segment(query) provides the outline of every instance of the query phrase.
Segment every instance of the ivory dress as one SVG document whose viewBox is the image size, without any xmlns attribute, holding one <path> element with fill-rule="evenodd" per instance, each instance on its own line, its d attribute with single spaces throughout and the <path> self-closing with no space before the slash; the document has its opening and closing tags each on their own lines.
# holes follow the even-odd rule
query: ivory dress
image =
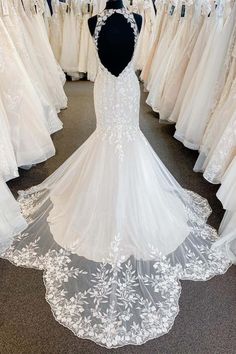
<svg viewBox="0 0 236 354">
<path fill-rule="evenodd" d="M 186 1 L 184 14 L 182 6 L 179 6 L 176 11 L 178 11 L 177 16 L 179 17 L 179 21 L 174 38 L 164 56 L 155 78 L 155 84 L 152 88 L 149 95 L 153 97 L 151 101 L 153 111 L 159 112 L 160 119 L 167 120 L 173 110 L 187 65 L 194 45 L 197 38 L 198 30 L 198 26 L 194 24 L 192 18 L 195 6 L 192 1 Z"/>
<path fill-rule="evenodd" d="M 54 104 L 54 100 L 50 86 L 45 78 L 44 69 L 39 61 L 37 56 L 35 52 L 35 46 L 30 37 L 18 11 L 17 12 L 19 4 L 17 6 L 15 1 L 10 0 L 8 3 L 8 15 L 3 16 L 2 19 L 6 28 L 25 67 L 28 75 L 36 91 L 42 106 L 44 113 L 45 126 L 46 126 L 50 134 L 54 133 L 62 128 L 62 123 L 58 117 L 57 114 L 56 108 Z M 14 4 L 17 8 L 15 10 Z"/>
<path fill-rule="evenodd" d="M 55 57 L 58 63 L 60 62 L 61 52 L 62 48 L 62 44 L 63 32 L 62 33 L 63 27 L 63 12 L 62 10 L 65 5 L 64 3 L 60 3 L 60 1 L 58 0 L 53 0 L 51 1 L 52 5 L 53 13 L 50 19 L 50 34 L 49 39 L 50 37 L 50 43 Z"/>
<path fill-rule="evenodd" d="M 44 269 L 44 282 L 47 290 L 46 297 L 58 322 L 72 330 L 76 336 L 90 339 L 103 346 L 111 348 L 131 344 L 141 344 L 150 339 L 158 337 L 169 331 L 179 310 L 178 302 L 181 290 L 180 279 L 199 280 L 206 280 L 227 270 L 230 264 L 224 253 L 220 251 L 214 251 L 210 248 L 217 236 L 216 231 L 206 223 L 210 208 L 206 200 L 194 193 L 183 189 L 176 181 L 157 156 L 142 133 L 139 126 L 140 86 L 131 61 L 118 77 L 111 74 L 102 64 L 99 59 L 99 71 L 95 81 L 94 96 L 97 124 L 96 130 L 89 138 L 60 168 L 40 185 L 21 192 L 19 200 L 23 213 L 29 223 L 29 227 L 15 239 L 12 246 L 2 255 L 17 265 Z M 101 28 L 106 25 L 106 19 L 116 13 L 125 17 L 134 31 L 134 42 L 137 42 L 138 30 L 133 14 L 124 9 L 106 10 L 99 14 L 94 35 L 95 44 L 98 49 Z"/>
<path fill-rule="evenodd" d="M 11 243 L 13 238 L 24 230 L 27 226 L 26 221 L 21 214 L 20 207 L 14 198 L 0 175 L 0 254 L 4 251 L 9 247 Z"/>
<path fill-rule="evenodd" d="M 11 140 L 18 166 L 23 166 L 35 164 L 44 161 L 55 154 L 55 149 L 46 125 L 44 111 L 36 91 L 19 56 L 12 40 L 8 33 L 1 16 L 0 17 L 0 83 L 0 96 L 8 120 Z"/>
<path fill-rule="evenodd" d="M 200 62 L 189 87 L 188 92 L 185 97 L 176 126 L 175 138 L 179 140 L 187 147 L 194 150 L 198 150 L 200 146 L 212 111 L 216 105 L 218 98 L 219 100 L 221 86 L 220 84 L 221 78 L 224 74 L 224 63 L 227 56 L 227 51 L 236 19 L 236 3 L 231 11 L 226 11 L 229 10 L 229 3 L 224 10 L 219 5 L 213 14 L 215 21 L 213 28 L 210 34 L 203 54 L 201 58 Z"/>
<path fill-rule="evenodd" d="M 73 75 L 73 73 L 77 73 L 78 71 L 79 54 L 80 48 L 80 18 L 77 14 L 77 5 L 75 1 L 71 0 L 67 0 L 67 8 L 64 15 L 62 45 L 60 61 L 61 66 L 64 71 Z"/>
<path fill-rule="evenodd" d="M 166 5 L 162 2 L 156 1 L 156 4 L 155 2 L 157 12 L 155 16 L 155 18 L 153 27 L 153 31 L 148 48 L 144 65 L 140 78 L 144 82 L 144 86 L 147 87 L 148 83 L 148 79 L 149 80 L 151 76 L 152 66 L 154 65 L 154 61 L 153 61 L 155 53 L 158 48 L 158 43 L 159 43 L 162 26 L 165 16 L 165 9 Z"/>
<path fill-rule="evenodd" d="M 1 97 L 1 91 L 0 93 L 0 175 L 4 181 L 7 181 L 16 177 L 18 177 L 18 168 L 12 143 L 10 133 L 10 127 L 5 109 L 2 102 Z"/>
<path fill-rule="evenodd" d="M 33 43 L 37 43 L 37 46 L 34 46 L 36 54 L 40 63 L 42 68 L 44 68 L 44 75 L 50 88 L 51 93 L 54 99 L 54 106 L 58 112 L 62 109 L 67 108 L 67 98 L 64 91 L 63 86 L 65 79 L 64 75 L 61 69 L 57 63 L 52 51 L 47 35 L 44 23 L 43 22 L 42 14 L 32 11 L 31 4 L 31 0 L 22 0 L 25 7 L 19 6 L 19 13 L 30 36 Z"/>
<path fill-rule="evenodd" d="M 218 191 L 217 196 L 221 201 L 226 212 L 220 226 L 219 232 L 221 237 L 215 244 L 214 247 L 216 248 L 218 247 L 226 252 L 231 261 L 236 264 L 236 156 L 235 156 L 228 168 L 222 179 L 222 185 Z"/>
<path fill-rule="evenodd" d="M 157 49 L 153 59 L 153 67 L 150 73 L 151 77 L 148 81 L 147 89 L 149 92 L 146 103 L 153 108 L 156 95 L 157 79 L 159 76 L 165 56 L 174 38 L 178 27 L 179 21 L 179 8 L 176 8 L 172 16 L 168 11 L 165 15 L 165 23 L 163 23 L 162 28 L 161 38 Z"/>
<path fill-rule="evenodd" d="M 168 120 L 171 122 L 177 122 L 182 106 L 184 107 L 185 103 L 185 96 L 187 93 L 191 83 L 192 79 L 197 68 L 199 64 L 202 54 L 204 50 L 211 31 L 213 27 L 212 24 L 212 17 L 207 17 L 211 11 L 211 6 L 203 8 L 201 12 L 202 14 L 198 24 L 195 25 L 200 27 L 197 39 L 195 44 L 186 70 L 184 76 L 173 110 Z"/>
<path fill-rule="evenodd" d="M 225 172 L 235 153 L 236 143 L 236 136 L 235 132 L 236 120 L 236 28 L 233 37 L 233 42 L 235 42 L 234 50 L 232 52 L 232 60 L 225 85 L 219 102 L 211 117 L 210 121 L 204 135 L 202 143 L 200 147 L 200 153 L 193 170 L 197 172 L 204 172 L 204 177 L 209 181 L 213 183 L 220 183 Z"/>
</svg>

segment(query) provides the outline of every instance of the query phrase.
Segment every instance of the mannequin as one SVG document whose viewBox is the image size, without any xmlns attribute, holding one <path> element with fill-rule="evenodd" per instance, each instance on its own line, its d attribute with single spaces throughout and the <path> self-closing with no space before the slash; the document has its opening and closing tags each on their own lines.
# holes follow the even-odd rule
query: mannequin
<svg viewBox="0 0 236 354">
<path fill-rule="evenodd" d="M 98 42 L 98 54 L 102 64 L 106 67 L 108 71 L 117 77 L 125 68 L 131 60 L 133 56 L 134 50 L 134 36 L 133 31 L 123 16 L 115 12 L 107 21 L 105 26 L 101 30 Z M 109 0 L 106 4 L 106 9 L 119 9 L 124 7 L 122 0 Z M 93 36 L 97 22 L 97 16 L 93 16 L 88 20 L 88 24 L 91 35 Z M 133 14 L 138 27 L 139 33 L 142 25 L 142 17 L 138 14 Z"/>
</svg>

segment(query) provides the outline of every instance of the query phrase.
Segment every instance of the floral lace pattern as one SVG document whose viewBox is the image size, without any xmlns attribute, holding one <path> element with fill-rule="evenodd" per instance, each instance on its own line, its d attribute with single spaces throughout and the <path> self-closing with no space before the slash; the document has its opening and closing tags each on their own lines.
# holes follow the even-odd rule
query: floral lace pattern
<svg viewBox="0 0 236 354">
<path fill-rule="evenodd" d="M 187 191 L 184 197 L 187 205 L 188 215 L 192 223 L 192 229 L 189 238 L 170 256 L 162 256 L 158 250 L 148 244 L 150 261 L 136 260 L 133 256 L 126 260 L 122 255 L 122 241 L 119 234 L 114 237 L 109 258 L 100 263 L 94 262 L 69 252 L 58 246 L 55 242 L 51 241 L 52 247 L 44 253 L 42 246 L 42 238 L 36 235 L 34 237 L 26 231 L 16 238 L 11 246 L 2 256 L 19 266 L 29 267 L 44 270 L 44 281 L 46 288 L 46 299 L 50 305 L 54 316 L 58 322 L 72 330 L 79 337 L 90 339 L 101 345 L 109 348 L 121 346 L 128 344 L 141 344 L 151 339 L 159 337 L 169 331 L 179 310 L 178 302 L 181 291 L 179 279 L 206 280 L 217 274 L 223 274 L 229 267 L 229 261 L 221 251 L 211 249 L 211 245 L 217 237 L 216 231 L 204 223 L 211 212 L 207 201 L 192 192 Z M 43 205 L 45 192 L 38 187 L 33 187 L 28 191 L 20 193 L 19 200 L 23 214 L 29 223 L 33 221 L 30 217 Z M 181 252 L 184 252 L 184 264 L 178 261 Z M 195 249 L 190 245 L 196 242 Z M 195 240 L 190 239 L 195 236 Z"/>
</svg>

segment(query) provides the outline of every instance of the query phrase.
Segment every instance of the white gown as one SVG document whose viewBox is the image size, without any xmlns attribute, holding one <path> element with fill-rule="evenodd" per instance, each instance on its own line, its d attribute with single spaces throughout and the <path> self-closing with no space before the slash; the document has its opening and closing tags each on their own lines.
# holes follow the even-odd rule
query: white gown
<svg viewBox="0 0 236 354">
<path fill-rule="evenodd" d="M 72 75 L 78 72 L 78 68 L 80 39 L 80 26 L 78 26 L 78 21 L 80 24 L 80 18 L 77 14 L 76 3 L 71 0 L 67 1 L 67 11 L 65 12 L 63 24 L 63 30 L 62 45 L 60 61 L 61 66 L 64 71 Z"/>
<path fill-rule="evenodd" d="M 25 67 L 28 75 L 36 91 L 40 101 L 43 108 L 45 120 L 45 124 L 50 134 L 54 133 L 62 128 L 62 123 L 58 117 L 54 103 L 50 88 L 47 82 L 44 77 L 44 71 L 42 67 L 39 62 L 35 53 L 35 44 L 31 40 L 28 34 L 23 22 L 20 17 L 17 13 L 13 5 L 12 0 L 8 4 L 9 15 L 2 16 L 2 19 L 6 28 Z"/>
<path fill-rule="evenodd" d="M 90 35 L 88 25 L 88 20 L 91 16 L 89 12 L 88 11 L 88 7 L 89 1 L 88 3 L 86 0 L 82 2 L 82 8 L 81 6 L 82 14 L 81 32 L 80 43 L 79 59 L 78 66 L 78 71 L 81 73 L 87 73 L 88 69 L 88 65 L 89 45 Z"/>
<path fill-rule="evenodd" d="M 158 49 L 158 45 L 160 38 L 163 23 L 166 19 L 165 12 L 165 6 L 166 5 L 161 2 L 158 1 L 155 3 L 157 12 L 155 16 L 155 19 L 153 27 L 153 34 L 151 39 L 150 40 L 149 47 L 146 56 L 144 66 L 142 72 L 140 76 L 141 80 L 144 82 L 144 86 L 147 87 L 148 83 L 151 78 L 151 72 L 154 65 L 153 59 L 157 49 Z"/>
<path fill-rule="evenodd" d="M 215 244 L 214 247 L 221 249 L 226 252 L 231 261 L 236 264 L 236 157 L 234 157 L 222 180 L 222 184 L 217 194 L 217 196 L 221 201 L 226 212 L 221 224 L 219 232 L 221 237 Z"/>
<path fill-rule="evenodd" d="M 134 61 L 135 69 L 138 70 L 142 70 L 144 66 L 150 43 L 151 39 L 152 41 L 153 30 L 155 19 L 155 13 L 152 0 L 145 0 L 137 4 L 139 9 L 139 14 L 142 15 L 143 20 L 142 23 L 142 29 L 140 35 L 139 41 L 136 49 L 134 57 Z M 133 12 L 137 12 L 134 9 Z"/>
<path fill-rule="evenodd" d="M 0 16 L 0 75 L 0 95 L 7 117 L 10 129 L 10 136 L 18 166 L 25 166 L 35 164 L 46 160 L 55 154 L 55 149 L 47 128 L 45 124 L 45 118 L 43 108 L 31 81 L 10 37 Z"/>
<path fill-rule="evenodd" d="M 199 32 L 198 37 L 192 52 L 186 71 L 184 75 L 182 83 L 176 100 L 174 108 L 168 120 L 171 122 L 177 122 L 180 112 L 182 108 L 185 104 L 185 96 L 188 91 L 189 86 L 190 88 L 191 81 L 198 66 L 200 61 L 201 56 L 204 51 L 212 26 L 211 27 L 212 18 L 208 17 L 208 13 L 206 13 L 202 15 L 204 16 L 203 23 Z"/>
<path fill-rule="evenodd" d="M 203 54 L 197 69 L 195 72 L 187 93 L 184 100 L 176 126 L 175 138 L 179 140 L 187 147 L 194 150 L 198 150 L 200 146 L 212 111 L 215 107 L 220 95 L 221 85 L 221 77 L 224 76 L 224 62 L 227 55 L 227 51 L 236 18 L 236 3 L 229 16 L 226 10 L 223 15 L 219 6 L 216 10 L 214 27 L 210 34 Z"/>
<path fill-rule="evenodd" d="M 153 108 L 156 95 L 157 79 L 159 76 L 163 61 L 175 35 L 179 22 L 179 11 L 178 13 L 179 7 L 174 12 L 172 16 L 166 13 L 164 20 L 165 21 L 162 25 L 161 39 L 160 40 L 157 48 L 153 58 L 153 62 L 152 69 L 150 70 L 148 82 L 147 87 L 149 94 L 147 98 L 147 104 Z"/>
<path fill-rule="evenodd" d="M 40 185 L 20 193 L 19 201 L 24 215 L 29 223 L 29 227 L 17 238 L 3 256 L 17 265 L 44 269 L 44 282 L 47 289 L 46 298 L 50 305 L 56 320 L 74 332 L 78 337 L 90 339 L 103 346 L 116 347 L 131 344 L 141 344 L 150 339 L 158 337 L 169 331 L 179 310 L 178 302 L 181 290 L 180 279 L 207 280 L 217 274 L 223 274 L 228 268 L 230 264 L 222 251 L 212 251 L 211 246 L 217 235 L 216 231 L 205 222 L 211 211 L 206 200 L 194 193 L 183 189 L 168 171 L 153 150 L 139 128 L 139 112 L 140 90 L 139 83 L 131 61 L 118 77 L 111 74 L 99 61 L 99 72 L 95 81 L 94 96 L 97 121 L 97 128 L 86 142 L 53 174 Z M 98 16 L 94 37 L 96 47 L 99 42 L 99 34 L 102 27 L 106 25 L 106 19 L 116 13 L 126 17 L 134 31 L 135 41 L 138 36 L 138 29 L 133 15 L 125 9 L 106 10 Z"/>
<path fill-rule="evenodd" d="M 34 47 L 37 56 L 42 68 L 44 68 L 44 76 L 47 82 L 50 87 L 50 91 L 53 96 L 54 100 L 54 106 L 58 112 L 62 109 L 67 108 L 67 98 L 64 91 L 63 86 L 65 79 L 64 75 L 55 58 L 47 36 L 45 25 L 44 26 L 42 15 L 39 13 L 32 13 L 30 0 L 23 0 L 25 11 L 21 5 L 19 9 L 21 17 L 33 43 L 38 43 Z"/>
<path fill-rule="evenodd" d="M 0 175 L 4 179 L 2 180 L 7 181 L 16 177 L 18 177 L 18 168 L 13 147 L 10 134 L 10 127 L 8 121 L 7 115 L 2 102 L 1 97 L 1 93 L 0 95 Z"/>
<path fill-rule="evenodd" d="M 62 46 L 63 30 L 62 32 L 63 26 L 63 19 L 64 19 L 63 15 L 63 11 L 62 11 L 65 4 L 60 2 L 59 0 L 53 0 L 51 1 L 53 12 L 53 13 L 50 19 L 50 35 L 49 37 L 51 46 L 55 57 L 58 63 L 60 62 L 60 61 Z"/>
<path fill-rule="evenodd" d="M 10 245 L 14 237 L 20 233 L 25 229 L 26 229 L 27 225 L 26 221 L 21 214 L 20 207 L 12 195 L 10 191 L 5 183 L 0 176 L 0 253 L 6 250 Z"/>
<path fill-rule="evenodd" d="M 236 28 L 232 39 L 235 45 L 232 55 L 232 60 L 225 85 L 219 102 L 211 117 L 210 121 L 204 135 L 200 150 L 199 156 L 194 167 L 194 171 L 199 172 L 204 172 L 204 176 L 210 183 L 220 183 L 221 179 L 225 172 L 235 153 L 236 143 L 235 124 L 236 126 L 236 104 L 235 100 L 236 94 Z"/>
<path fill-rule="evenodd" d="M 173 110 L 184 74 L 195 42 L 197 38 L 198 30 L 198 26 L 194 24 L 192 18 L 194 10 L 194 5 L 192 4 L 188 6 L 186 5 L 185 17 L 181 17 L 182 7 L 178 8 L 179 23 L 174 37 L 169 47 L 164 56 L 155 78 L 155 83 L 149 95 L 153 97 L 151 101 L 153 111 L 159 112 L 160 119 L 167 120 Z"/>
</svg>

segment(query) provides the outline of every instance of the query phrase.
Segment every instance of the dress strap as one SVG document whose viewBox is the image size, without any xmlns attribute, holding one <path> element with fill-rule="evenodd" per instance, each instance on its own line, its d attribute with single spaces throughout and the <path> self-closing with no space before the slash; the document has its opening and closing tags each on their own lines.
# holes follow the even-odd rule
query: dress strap
<svg viewBox="0 0 236 354">
<path fill-rule="evenodd" d="M 97 22 L 94 34 L 94 40 L 97 50 L 98 48 L 98 41 L 99 35 L 103 25 L 105 25 L 106 22 L 109 17 L 115 13 L 117 13 L 123 15 L 127 20 L 133 30 L 135 39 L 135 45 L 136 45 L 138 37 L 138 29 L 133 13 L 129 12 L 126 8 L 123 8 L 119 9 L 106 9 L 102 12 L 97 15 Z"/>
</svg>

